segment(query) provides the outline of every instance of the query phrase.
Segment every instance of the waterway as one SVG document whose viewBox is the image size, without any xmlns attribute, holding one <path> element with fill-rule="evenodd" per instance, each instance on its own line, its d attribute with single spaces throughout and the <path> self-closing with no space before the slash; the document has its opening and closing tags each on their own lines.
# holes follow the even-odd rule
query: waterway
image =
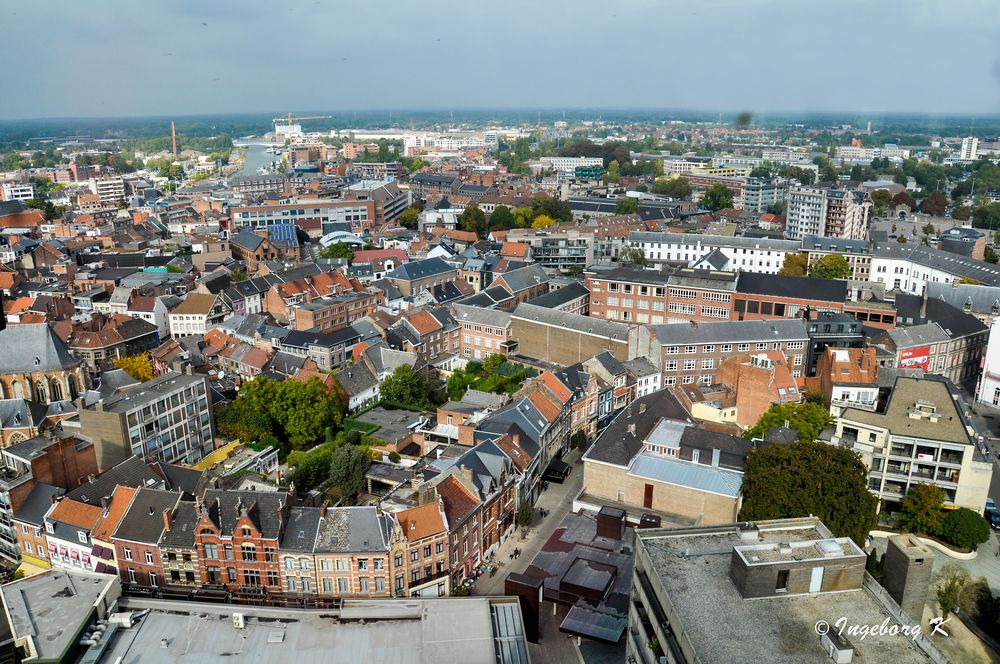
<svg viewBox="0 0 1000 664">
<path fill-rule="evenodd" d="M 258 169 L 267 165 L 274 161 L 280 161 L 281 156 L 266 152 L 270 144 L 254 142 L 241 142 L 234 142 L 234 150 L 244 146 L 246 150 L 243 167 L 236 175 L 243 176 L 258 175 Z"/>
</svg>

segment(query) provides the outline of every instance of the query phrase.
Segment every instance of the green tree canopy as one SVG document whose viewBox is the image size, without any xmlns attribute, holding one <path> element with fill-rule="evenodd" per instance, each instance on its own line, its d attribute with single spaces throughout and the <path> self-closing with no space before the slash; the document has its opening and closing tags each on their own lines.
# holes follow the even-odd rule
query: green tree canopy
<svg viewBox="0 0 1000 664">
<path fill-rule="evenodd" d="M 916 208 L 916 204 L 913 198 L 906 191 L 902 191 L 892 197 L 891 202 L 892 207 L 896 207 L 902 205 L 906 205 L 912 210 Z"/>
<path fill-rule="evenodd" d="M 332 451 L 330 465 L 330 482 L 337 489 L 347 504 L 353 504 L 360 493 L 365 489 L 365 475 L 370 467 L 371 461 L 368 455 L 358 447 L 348 444 L 343 444 Z"/>
<path fill-rule="evenodd" d="M 243 384 L 236 399 L 219 411 L 217 419 L 219 432 L 228 437 L 250 440 L 273 434 L 279 441 L 283 452 L 308 449 L 321 440 L 327 427 L 339 428 L 343 420 L 344 406 L 335 392 L 328 393 L 325 385 L 315 377 L 305 383 L 292 380 L 279 382 L 260 376 Z"/>
<path fill-rule="evenodd" d="M 645 266 L 647 262 L 643 249 L 639 246 L 629 244 L 622 247 L 618 255 L 618 261 L 623 264 L 629 264 Z"/>
<path fill-rule="evenodd" d="M 619 182 L 621 175 L 619 162 L 616 160 L 612 160 L 608 166 L 603 178 L 606 183 L 615 184 Z"/>
<path fill-rule="evenodd" d="M 398 219 L 400 225 L 407 228 L 414 229 L 418 228 L 420 210 L 415 206 L 409 207 L 401 213 Z"/>
<path fill-rule="evenodd" d="M 948 511 L 943 520 L 940 534 L 944 539 L 959 547 L 972 549 L 989 540 L 991 536 L 991 529 L 989 524 L 981 515 L 974 511 L 966 508 L 960 508 Z"/>
<path fill-rule="evenodd" d="M 732 190 L 722 184 L 716 184 L 707 188 L 703 194 L 701 200 L 703 205 L 713 212 L 723 209 L 732 207 L 734 198 Z"/>
<path fill-rule="evenodd" d="M 876 207 L 883 208 L 887 208 L 890 204 L 892 200 L 892 195 L 887 189 L 879 189 L 874 191 L 870 194 L 873 202 Z"/>
<path fill-rule="evenodd" d="M 939 534 L 944 520 L 944 513 L 943 506 L 946 495 L 944 490 L 935 484 L 929 483 L 922 483 L 911 488 L 900 502 L 900 508 L 896 516 L 900 526 L 917 534 Z"/>
<path fill-rule="evenodd" d="M 568 221 L 572 220 L 572 211 L 567 203 L 551 196 L 540 195 L 534 197 L 532 201 L 531 213 L 533 217 L 544 214 L 558 221 Z M 515 216 L 516 216 L 519 210 L 515 210 Z"/>
<path fill-rule="evenodd" d="M 806 276 L 808 265 L 808 258 L 806 254 L 798 254 L 790 253 L 786 254 L 784 262 L 779 274 L 783 276 Z"/>
<path fill-rule="evenodd" d="M 853 272 L 848 262 L 844 256 L 840 254 L 828 254 L 813 262 L 809 267 L 809 277 L 827 279 L 846 279 L 851 277 Z"/>
<path fill-rule="evenodd" d="M 961 220 L 964 221 L 970 219 L 972 212 L 972 208 L 964 205 L 960 205 L 953 208 L 952 213 L 952 217 L 957 220 Z"/>
<path fill-rule="evenodd" d="M 434 408 L 431 388 L 426 378 L 414 371 L 412 365 L 401 365 L 394 370 L 393 374 L 385 379 L 380 386 L 380 394 L 383 400 L 419 409 L 430 409 Z"/>
<path fill-rule="evenodd" d="M 516 223 L 513 215 L 510 209 L 506 206 L 502 205 L 498 205 L 490 215 L 489 224 L 490 229 L 509 229 L 515 227 Z"/>
<path fill-rule="evenodd" d="M 473 232 L 480 236 L 484 235 L 487 229 L 486 218 L 485 214 L 477 205 L 473 204 L 465 208 L 459 220 L 459 226 L 462 231 Z"/>
<path fill-rule="evenodd" d="M 629 197 L 624 197 L 617 200 L 615 213 L 620 215 L 635 214 L 638 212 L 639 203 L 638 199 Z"/>
<path fill-rule="evenodd" d="M 800 441 L 814 441 L 824 429 L 832 424 L 833 420 L 826 408 L 813 402 L 806 401 L 802 403 L 772 403 L 754 426 L 744 431 L 743 437 L 748 439 L 763 438 L 772 427 L 788 427 L 797 433 Z"/>
<path fill-rule="evenodd" d="M 319 252 L 319 257 L 327 259 L 343 259 L 349 261 L 353 259 L 354 255 L 344 242 L 340 241 L 330 245 Z"/>
<path fill-rule="evenodd" d="M 652 189 L 653 193 L 660 195 L 668 196 L 672 198 L 684 198 L 691 195 L 692 190 L 690 184 L 687 179 L 680 177 L 675 177 L 671 178 L 658 178 L 653 182 Z"/>
<path fill-rule="evenodd" d="M 876 526 L 878 498 L 868 490 L 868 470 L 858 454 L 849 449 L 816 442 L 799 442 L 789 445 L 767 445 L 749 451 L 743 482 L 744 501 L 738 518 L 749 521 L 817 515 L 836 536 L 850 537 L 862 547 L 869 531 Z"/>
</svg>

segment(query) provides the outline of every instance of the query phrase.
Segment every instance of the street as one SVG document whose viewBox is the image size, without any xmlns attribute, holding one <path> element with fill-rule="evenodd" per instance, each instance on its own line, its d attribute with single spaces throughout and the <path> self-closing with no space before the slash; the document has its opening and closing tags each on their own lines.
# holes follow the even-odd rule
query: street
<svg viewBox="0 0 1000 664">
<path fill-rule="evenodd" d="M 535 518 L 526 539 L 521 538 L 521 529 L 517 529 L 498 549 L 494 559 L 502 564 L 493 578 L 488 575 L 481 576 L 473 588 L 473 595 L 504 595 L 504 579 L 511 573 L 524 571 L 567 513 L 571 510 L 573 501 L 582 488 L 583 465 L 579 462 L 581 451 L 572 449 L 563 459 L 573 466 L 573 471 L 563 484 L 549 482 L 549 487 L 538 499 L 535 506 Z M 528 644 L 529 654 L 533 661 L 551 664 L 579 664 L 582 660 L 573 638 L 560 632 L 558 628 L 566 613 L 566 609 L 560 606 L 557 615 L 553 615 L 552 604 L 545 601 L 542 606 L 540 620 L 540 644 Z M 521 553 L 515 561 L 509 557 L 516 547 Z M 539 517 L 538 508 L 543 508 L 549 512 L 545 518 Z"/>
</svg>

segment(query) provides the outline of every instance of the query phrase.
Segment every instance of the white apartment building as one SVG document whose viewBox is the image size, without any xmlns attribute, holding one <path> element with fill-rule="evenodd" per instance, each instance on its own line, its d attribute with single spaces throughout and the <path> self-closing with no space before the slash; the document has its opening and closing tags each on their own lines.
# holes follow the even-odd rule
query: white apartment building
<svg viewBox="0 0 1000 664">
<path fill-rule="evenodd" d="M 759 178 L 753 177 L 746 180 L 742 189 L 742 209 L 763 212 L 771 205 L 784 202 L 788 191 L 788 185 L 785 181 L 774 178 Z"/>
<path fill-rule="evenodd" d="M 798 186 L 790 189 L 787 198 L 788 203 L 785 234 L 788 239 L 799 240 L 808 237 L 830 237 L 854 240 L 865 240 L 868 236 L 870 218 L 871 200 L 864 192 L 806 186 Z"/>
<path fill-rule="evenodd" d="M 996 317 L 993 322 L 990 330 L 989 341 L 985 353 L 981 376 L 977 388 L 976 401 L 1000 409 L 1000 317 Z"/>
<path fill-rule="evenodd" d="M 880 497 L 880 508 L 886 503 L 897 503 L 915 486 L 922 483 L 933 483 L 945 490 L 945 506 L 964 507 L 982 514 L 994 468 L 979 452 L 958 402 L 946 383 L 932 379 L 897 378 L 884 411 L 878 412 L 848 408 L 838 417 L 832 443 L 849 447 L 860 454 L 869 471 L 869 488 Z"/>
<path fill-rule="evenodd" d="M 738 237 L 659 232 L 634 231 L 629 234 L 629 243 L 642 248 L 647 260 L 652 263 L 670 263 L 691 266 L 713 251 L 720 250 L 729 258 L 728 269 L 771 274 L 777 274 L 781 269 L 788 254 L 801 252 L 801 243 L 796 241 Z"/>
<path fill-rule="evenodd" d="M 563 173 L 574 174 L 577 167 L 599 166 L 603 166 L 603 159 L 599 157 L 592 158 L 588 157 L 541 157 L 539 161 L 543 169 L 548 170 L 554 170 Z"/>
<path fill-rule="evenodd" d="M 869 162 L 874 159 L 878 158 L 899 159 L 906 159 L 910 157 L 910 150 L 902 148 L 895 144 L 886 144 L 882 147 L 869 148 L 856 146 L 841 146 L 836 149 L 836 157 L 842 161 L 853 162 Z"/>
<path fill-rule="evenodd" d="M 963 278 L 973 279 L 980 284 L 991 286 L 1000 286 L 1000 268 L 991 264 L 917 244 L 910 243 L 902 245 L 892 242 L 877 245 L 872 253 L 868 280 L 881 282 L 889 289 L 897 289 L 910 294 L 921 295 L 926 284 L 931 282 L 954 283 Z"/>
<path fill-rule="evenodd" d="M 97 194 L 100 198 L 102 203 L 107 202 L 116 202 L 125 198 L 125 191 L 124 180 L 120 177 L 115 176 L 111 177 L 99 178 L 89 180 L 88 185 L 92 193 Z"/>
<path fill-rule="evenodd" d="M 977 159 L 979 139 L 975 137 L 968 137 L 963 138 L 959 154 L 960 159 L 973 161 Z"/>
<path fill-rule="evenodd" d="M 339 224 L 350 224 L 351 231 L 360 230 L 374 221 L 374 203 L 370 201 L 346 200 L 301 199 L 294 202 L 269 205 L 241 206 L 233 207 L 231 213 L 234 234 L 244 228 L 254 229 L 273 225 L 317 220 L 321 223 L 322 234 L 333 232 Z"/>
<path fill-rule="evenodd" d="M 4 182 L 2 188 L 2 196 L 0 200 L 7 201 L 23 201 L 35 198 L 35 189 L 32 182 L 25 183 L 10 181 L 12 182 Z"/>
</svg>

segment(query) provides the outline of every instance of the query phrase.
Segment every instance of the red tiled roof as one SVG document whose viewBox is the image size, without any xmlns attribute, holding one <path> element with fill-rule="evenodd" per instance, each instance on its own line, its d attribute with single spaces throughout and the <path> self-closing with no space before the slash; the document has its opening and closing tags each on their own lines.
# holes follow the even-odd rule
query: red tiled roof
<svg viewBox="0 0 1000 664">
<path fill-rule="evenodd" d="M 421 336 L 429 334 L 442 328 L 441 324 L 435 317 L 425 310 L 422 310 L 406 317 L 408 321 Z"/>
<path fill-rule="evenodd" d="M 63 498 L 51 511 L 49 518 L 56 521 L 81 528 L 92 529 L 102 515 L 102 508 L 73 500 L 68 498 Z"/>
<path fill-rule="evenodd" d="M 460 481 L 453 477 L 449 477 L 437 485 L 436 490 L 442 500 L 446 517 L 451 527 L 460 522 L 472 512 L 478 506 L 478 499 L 464 487 Z"/>
<path fill-rule="evenodd" d="M 501 256 L 516 258 L 527 258 L 530 246 L 528 243 L 516 242 L 504 242 L 501 248 Z"/>
<path fill-rule="evenodd" d="M 546 370 L 541 374 L 540 379 L 543 385 L 551 391 L 555 397 L 563 403 L 567 403 L 571 400 L 573 395 L 572 391 L 568 388 L 551 372 Z"/>
<path fill-rule="evenodd" d="M 395 515 L 401 526 L 407 540 L 414 541 L 430 536 L 447 532 L 446 526 L 437 502 L 432 502 L 424 505 L 399 512 Z"/>
</svg>

